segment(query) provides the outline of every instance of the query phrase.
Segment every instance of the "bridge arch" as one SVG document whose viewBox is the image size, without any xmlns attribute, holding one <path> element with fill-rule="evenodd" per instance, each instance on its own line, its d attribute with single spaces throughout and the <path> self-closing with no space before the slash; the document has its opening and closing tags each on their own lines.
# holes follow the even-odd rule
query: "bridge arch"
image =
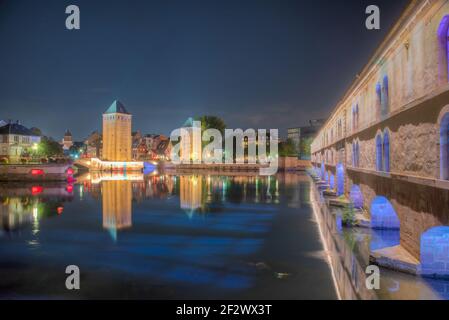
<svg viewBox="0 0 449 320">
<path fill-rule="evenodd" d="M 330 183 L 329 181 L 330 187 L 330 189 L 333 190 L 335 189 L 335 177 L 331 172 L 330 179 Z"/>
<path fill-rule="evenodd" d="M 325 168 L 324 161 L 322 161 L 321 164 L 320 172 L 320 176 L 321 180 L 324 180 L 325 174 Z"/>
<path fill-rule="evenodd" d="M 424 275 L 430 275 L 449 276 L 449 226 L 438 226 L 440 227 L 435 227 L 428 230 L 421 235 L 420 250 L 421 270 Z"/>
<path fill-rule="evenodd" d="M 352 203 L 356 209 L 362 209 L 364 205 L 363 199 L 363 195 L 361 190 L 359 186 L 357 185 L 353 185 L 351 188 L 350 194 L 350 198 Z"/>
<path fill-rule="evenodd" d="M 371 227 L 374 229 L 383 229 L 400 230 L 400 221 L 396 212 L 393 206 L 387 198 L 382 196 L 376 196 L 371 203 L 370 207 L 371 219 Z"/>
<path fill-rule="evenodd" d="M 337 187 L 336 185 L 337 192 L 337 196 L 340 196 L 344 194 L 345 175 L 345 171 L 344 167 L 342 163 L 338 163 L 336 167 Z"/>
</svg>

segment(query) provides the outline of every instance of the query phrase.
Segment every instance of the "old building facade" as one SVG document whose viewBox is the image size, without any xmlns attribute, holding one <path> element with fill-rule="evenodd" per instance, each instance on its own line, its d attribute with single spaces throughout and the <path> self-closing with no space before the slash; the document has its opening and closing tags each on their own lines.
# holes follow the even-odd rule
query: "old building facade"
<svg viewBox="0 0 449 320">
<path fill-rule="evenodd" d="M 312 162 L 339 196 L 343 194 L 369 211 L 373 228 L 398 229 L 400 234 L 399 246 L 419 261 L 423 274 L 449 274 L 449 171 L 449 0 L 429 0 L 425 1 L 412 1 L 376 52 L 333 111 L 330 117 L 312 143 Z"/>
<path fill-rule="evenodd" d="M 116 100 L 112 104 L 103 115 L 103 146 L 102 159 L 106 161 L 132 161 L 132 134 L 131 130 L 132 126 L 132 115 L 129 113 L 121 102 Z"/>
<path fill-rule="evenodd" d="M 0 127 L 0 161 L 3 163 L 18 163 L 24 158 L 28 158 L 32 148 L 40 143 L 41 137 L 31 130 L 17 122 L 14 123 L 10 122 Z"/>
</svg>

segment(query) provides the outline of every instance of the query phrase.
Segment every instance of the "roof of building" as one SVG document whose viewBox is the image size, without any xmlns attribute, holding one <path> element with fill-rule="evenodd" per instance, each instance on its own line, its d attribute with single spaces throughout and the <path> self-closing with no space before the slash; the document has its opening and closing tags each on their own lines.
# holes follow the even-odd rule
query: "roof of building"
<svg viewBox="0 0 449 320">
<path fill-rule="evenodd" d="M 7 124 L 7 122 L 3 120 L 0 120 L 0 127 L 1 127 Z"/>
<path fill-rule="evenodd" d="M 111 105 L 105 112 L 105 114 L 116 113 L 126 114 L 130 114 L 126 109 L 124 105 L 118 100 L 114 100 L 114 101 Z"/>
<path fill-rule="evenodd" d="M 11 134 L 21 135 L 28 136 L 37 136 L 31 130 L 22 125 L 18 123 L 9 123 L 5 125 L 0 127 L 0 135 Z"/>
<path fill-rule="evenodd" d="M 72 136 L 71 132 L 67 129 L 64 135 L 65 136 Z"/>
<path fill-rule="evenodd" d="M 189 117 L 185 122 L 183 126 L 184 127 L 193 127 L 193 125 L 194 119 L 191 117 Z"/>
</svg>

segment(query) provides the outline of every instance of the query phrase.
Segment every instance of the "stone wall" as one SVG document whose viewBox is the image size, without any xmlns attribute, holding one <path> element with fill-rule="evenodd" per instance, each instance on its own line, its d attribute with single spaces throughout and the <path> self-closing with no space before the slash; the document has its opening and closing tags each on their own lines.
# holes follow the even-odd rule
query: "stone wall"
<svg viewBox="0 0 449 320">
<path fill-rule="evenodd" d="M 387 177 L 368 174 L 349 169 L 347 178 L 349 191 L 353 184 L 359 185 L 362 192 L 364 201 L 364 207 L 369 211 L 372 201 L 378 196 L 384 196 L 390 201 L 398 216 L 400 221 L 400 233 L 401 245 L 412 254 L 415 258 L 420 259 L 420 245 L 421 235 L 431 228 L 449 224 L 449 190 L 427 186 L 401 180 L 395 177 Z"/>
</svg>

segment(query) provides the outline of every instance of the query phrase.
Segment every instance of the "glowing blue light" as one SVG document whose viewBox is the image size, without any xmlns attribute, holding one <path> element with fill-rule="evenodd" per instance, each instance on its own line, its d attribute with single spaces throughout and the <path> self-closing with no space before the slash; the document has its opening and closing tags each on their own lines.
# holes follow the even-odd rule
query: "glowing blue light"
<svg viewBox="0 0 449 320">
<path fill-rule="evenodd" d="M 335 178 L 333 174 L 331 174 L 330 177 L 330 188 L 332 191 L 335 187 Z"/>
<path fill-rule="evenodd" d="M 376 140 L 376 167 L 377 171 L 383 171 L 383 167 L 382 150 L 382 137 L 379 135 L 377 135 Z"/>
<path fill-rule="evenodd" d="M 444 116 L 441 122 L 440 133 L 440 175 L 441 179 L 445 180 L 449 180 L 449 113 L 444 115 Z"/>
<path fill-rule="evenodd" d="M 340 162 L 337 166 L 337 196 L 340 196 L 344 194 L 344 182 L 345 176 L 344 167 Z"/>
<path fill-rule="evenodd" d="M 150 174 L 156 170 L 156 166 L 150 163 L 146 162 L 144 162 L 144 174 Z"/>
<path fill-rule="evenodd" d="M 421 235 L 421 261 L 422 273 L 425 275 L 430 275 L 449 276 L 449 226 L 441 226 L 430 229 Z"/>
<path fill-rule="evenodd" d="M 323 161 L 321 164 L 321 179 L 324 179 L 325 175 L 325 166 Z"/>
<path fill-rule="evenodd" d="M 400 229 L 400 222 L 398 217 L 393 207 L 389 201 L 384 197 L 379 196 L 374 199 L 371 205 L 371 224 L 372 228 L 379 229 Z"/>
<path fill-rule="evenodd" d="M 354 206 L 354 208 L 359 209 L 363 208 L 363 196 L 360 187 L 357 185 L 353 185 L 350 192 L 350 199 Z"/>
<path fill-rule="evenodd" d="M 383 155 L 384 159 L 383 164 L 384 165 L 383 168 L 385 172 L 390 172 L 390 140 L 388 131 L 385 131 L 383 141 Z"/>
</svg>

